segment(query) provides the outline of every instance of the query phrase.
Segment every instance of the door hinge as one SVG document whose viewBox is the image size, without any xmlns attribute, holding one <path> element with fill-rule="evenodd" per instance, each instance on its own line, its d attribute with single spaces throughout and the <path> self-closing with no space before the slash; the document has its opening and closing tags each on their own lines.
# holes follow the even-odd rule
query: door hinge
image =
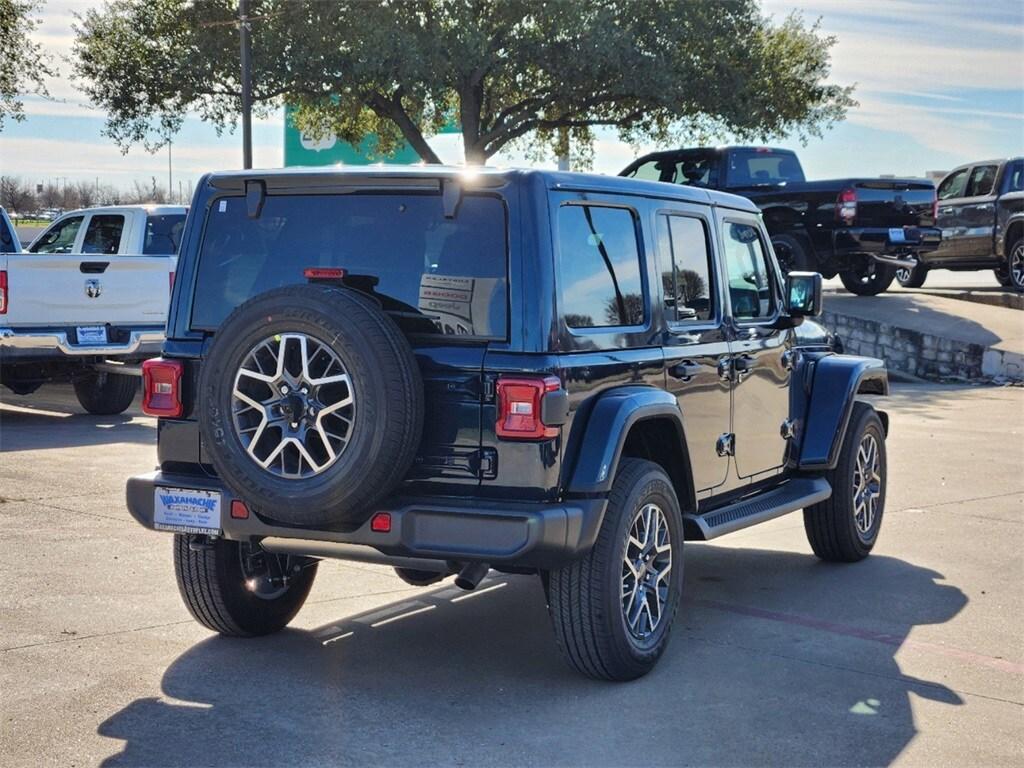
<svg viewBox="0 0 1024 768">
<path fill-rule="evenodd" d="M 716 451 L 719 457 L 731 456 L 735 456 L 735 435 L 732 433 L 723 433 L 718 439 L 716 445 Z"/>
<path fill-rule="evenodd" d="M 493 374 L 484 374 L 482 382 L 482 398 L 483 402 L 493 402 L 495 398 L 496 384 L 496 376 Z"/>
</svg>

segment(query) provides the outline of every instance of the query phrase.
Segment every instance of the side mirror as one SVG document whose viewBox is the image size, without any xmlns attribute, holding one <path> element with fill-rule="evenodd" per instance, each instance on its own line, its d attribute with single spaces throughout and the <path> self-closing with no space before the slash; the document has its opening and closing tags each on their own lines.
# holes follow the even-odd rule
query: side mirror
<svg viewBox="0 0 1024 768">
<path fill-rule="evenodd" d="M 822 314 L 822 292 L 823 280 L 821 274 L 816 272 L 789 272 L 786 282 L 786 312 L 792 317 L 816 317 Z"/>
</svg>

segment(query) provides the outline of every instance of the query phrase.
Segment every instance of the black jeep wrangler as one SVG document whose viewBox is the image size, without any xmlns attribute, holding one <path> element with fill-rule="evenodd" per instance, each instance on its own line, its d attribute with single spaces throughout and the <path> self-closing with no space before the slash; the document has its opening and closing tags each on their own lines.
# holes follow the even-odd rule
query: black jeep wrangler
<svg viewBox="0 0 1024 768">
<path fill-rule="evenodd" d="M 756 206 L 728 193 L 630 179 L 547 172 L 392 167 L 216 173 L 200 182 L 184 233 L 163 357 L 144 364 L 144 409 L 158 418 L 158 472 L 128 480 L 127 505 L 142 526 L 173 533 L 177 579 L 186 604 L 199 623 L 228 636 L 258 635 L 280 630 L 296 614 L 311 588 L 319 558 L 339 558 L 391 564 L 407 582 L 423 586 L 455 574 L 458 586 L 472 590 L 490 569 L 541 574 L 558 643 L 573 667 L 593 677 L 625 681 L 650 671 L 665 648 L 683 587 L 683 540 L 707 540 L 802 508 L 810 546 L 823 560 L 852 562 L 866 557 L 877 539 L 885 502 L 887 417 L 858 398 L 888 392 L 881 361 L 836 354 L 835 339 L 806 317 L 821 312 L 821 277 L 811 272 L 781 276 Z"/>
</svg>

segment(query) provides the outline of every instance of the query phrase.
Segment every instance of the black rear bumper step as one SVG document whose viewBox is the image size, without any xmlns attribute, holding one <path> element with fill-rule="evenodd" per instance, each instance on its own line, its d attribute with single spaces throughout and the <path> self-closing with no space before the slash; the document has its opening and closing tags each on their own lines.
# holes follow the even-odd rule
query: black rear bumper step
<svg viewBox="0 0 1024 768">
<path fill-rule="evenodd" d="M 200 489 L 218 492 L 222 499 L 221 536 L 229 540 L 254 541 L 269 539 L 270 549 L 297 554 L 384 563 L 429 570 L 431 562 L 477 562 L 557 569 L 593 545 L 607 505 L 607 498 L 577 499 L 547 503 L 519 503 L 477 499 L 395 497 L 376 507 L 374 511 L 390 513 L 390 531 L 374 532 L 369 519 L 352 531 L 287 527 L 261 518 L 254 512 L 242 520 L 229 516 L 232 495 L 215 477 L 159 472 L 129 478 L 125 496 L 129 512 L 144 527 L 155 530 L 154 516 L 156 488 Z"/>
<path fill-rule="evenodd" d="M 794 478 L 775 489 L 713 510 L 701 515 L 685 514 L 684 518 L 690 535 L 696 534 L 697 540 L 708 540 L 802 509 L 829 498 L 833 492 L 826 478 Z"/>
</svg>

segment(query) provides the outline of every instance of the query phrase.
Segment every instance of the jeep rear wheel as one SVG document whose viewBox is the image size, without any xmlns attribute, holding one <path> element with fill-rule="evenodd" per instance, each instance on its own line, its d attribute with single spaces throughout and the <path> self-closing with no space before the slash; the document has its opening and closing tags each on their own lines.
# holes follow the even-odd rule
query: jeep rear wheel
<svg viewBox="0 0 1024 768">
<path fill-rule="evenodd" d="M 622 681 L 638 678 L 652 669 L 666 648 L 683 588 L 683 538 L 681 512 L 671 481 L 659 465 L 638 459 L 623 459 L 617 472 L 597 541 L 587 554 L 564 567 L 548 573 L 549 610 L 560 650 L 574 669 L 592 678 Z"/>
<path fill-rule="evenodd" d="M 835 562 L 855 562 L 867 557 L 877 540 L 884 512 L 887 470 L 884 426 L 872 406 L 857 401 L 854 406 L 836 468 L 825 475 L 834 489 L 830 498 L 804 510 L 805 531 L 814 553 L 823 560 Z"/>
<path fill-rule="evenodd" d="M 179 590 L 187 608 L 199 623 L 225 636 L 244 637 L 270 634 L 285 627 L 304 604 L 315 578 L 317 563 L 308 559 L 269 553 L 254 545 L 221 539 L 211 542 L 199 537 L 179 534 L 174 536 L 174 562 Z"/>
<path fill-rule="evenodd" d="M 293 525 L 312 526 L 363 522 L 374 504 L 392 491 L 407 473 L 419 444 L 423 415 L 423 388 L 414 354 L 399 330 L 371 299 L 350 290 L 309 285 L 284 287 L 259 296 L 237 308 L 218 330 L 200 375 L 200 428 L 218 474 L 236 495 L 264 516 Z"/>
<path fill-rule="evenodd" d="M 87 412 L 97 415 L 113 415 L 122 413 L 131 406 L 139 386 L 139 378 L 122 374 L 99 372 L 91 372 L 74 380 L 73 385 L 77 400 Z"/>
</svg>

